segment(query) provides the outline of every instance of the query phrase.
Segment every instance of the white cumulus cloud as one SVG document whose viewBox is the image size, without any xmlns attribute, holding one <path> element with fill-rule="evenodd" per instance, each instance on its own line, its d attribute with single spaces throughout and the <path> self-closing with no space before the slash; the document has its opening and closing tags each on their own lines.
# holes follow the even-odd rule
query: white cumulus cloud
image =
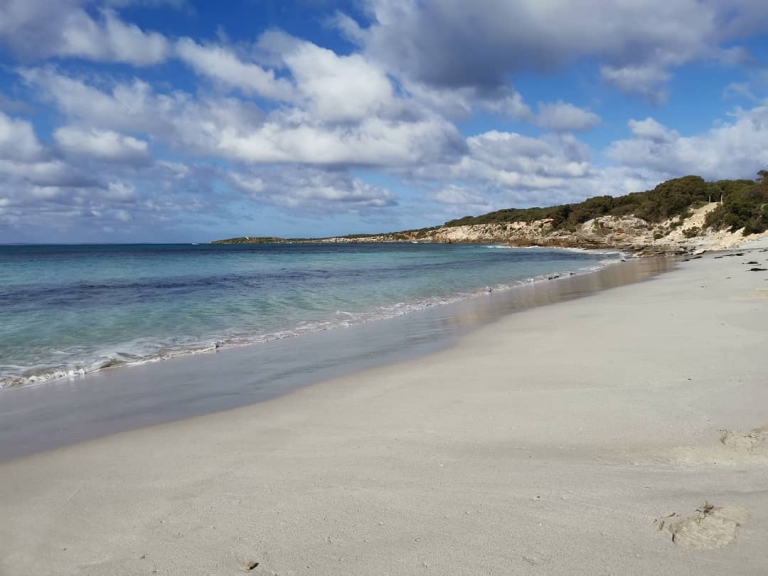
<svg viewBox="0 0 768 576">
<path fill-rule="evenodd" d="M 85 8 L 90 2 L 86 0 L 1 0 L 0 5 L 0 42 L 24 58 L 75 57 L 104 62 L 123 62 L 139 66 L 156 64 L 165 60 L 169 54 L 169 43 L 160 33 L 143 31 L 138 26 L 123 22 L 114 10 L 103 6 L 95 19 Z"/>
<path fill-rule="evenodd" d="M 590 130 L 600 123 L 600 117 L 596 114 L 590 111 L 562 101 L 554 103 L 540 103 L 538 107 L 538 114 L 534 120 L 535 123 L 545 128 L 555 131 L 574 131 L 578 132 Z"/>
<path fill-rule="evenodd" d="M 90 129 L 77 126 L 65 126 L 55 130 L 53 136 L 59 147 L 68 154 L 89 156 L 101 160 L 116 162 L 145 163 L 150 160 L 150 156 L 147 142 L 109 130 Z"/>
<path fill-rule="evenodd" d="M 368 55 L 392 73 L 433 86 L 491 88 L 505 85 L 510 77 L 523 73 L 555 73 L 567 64 L 583 58 L 598 58 L 604 63 L 603 79 L 620 90 L 654 99 L 662 98 L 670 70 L 698 59 L 716 59 L 735 47 L 729 44 L 744 38 L 768 23 L 768 7 L 758 0 L 725 1 L 721 0 L 647 0 L 639 3 L 622 0 L 476 0 L 365 0 L 370 22 L 359 23 L 341 13 L 335 20 L 338 27 L 352 41 L 360 45 Z"/>
<path fill-rule="evenodd" d="M 294 169 L 235 171 L 225 174 L 232 184 L 256 202 L 277 207 L 285 210 L 323 215 L 345 213 L 366 214 L 397 205 L 397 196 L 390 191 L 342 173 L 303 168 Z"/>
<path fill-rule="evenodd" d="M 237 88 L 250 95 L 258 95 L 277 101 L 284 101 L 293 99 L 293 88 L 290 82 L 283 79 L 276 78 L 274 71 L 265 69 L 255 63 L 242 61 L 237 54 L 226 48 L 216 45 L 200 45 L 187 37 L 178 41 L 175 47 L 176 55 L 200 74 L 233 88 Z"/>
<path fill-rule="evenodd" d="M 36 135 L 33 126 L 27 121 L 12 117 L 0 112 L 0 158 L 7 160 L 29 161 L 38 159 L 42 156 L 43 148 Z"/>
<path fill-rule="evenodd" d="M 196 99 L 191 95 L 178 91 L 168 94 L 157 94 L 146 82 L 116 83 L 107 91 L 47 69 L 29 69 L 22 72 L 27 82 L 35 86 L 66 115 L 80 124 L 100 129 L 120 131 L 138 131 L 165 142 L 176 149 L 190 153 L 254 163 L 299 163 L 330 166 L 380 166 L 411 165 L 461 156 L 467 146 L 455 126 L 438 115 L 419 108 L 397 117 L 370 116 L 351 123 L 333 123 L 299 108 L 276 109 L 267 116 L 252 104 L 235 98 Z"/>
<path fill-rule="evenodd" d="M 666 177 L 687 174 L 698 174 L 706 178 L 717 179 L 739 177 L 750 177 L 768 165 L 768 102 L 749 109 L 736 108 L 730 121 L 717 123 L 713 128 L 699 134 L 684 136 L 650 118 L 643 121 L 630 121 L 629 125 L 635 138 L 613 142 L 609 149 L 610 157 L 626 166 L 650 168 Z"/>
</svg>

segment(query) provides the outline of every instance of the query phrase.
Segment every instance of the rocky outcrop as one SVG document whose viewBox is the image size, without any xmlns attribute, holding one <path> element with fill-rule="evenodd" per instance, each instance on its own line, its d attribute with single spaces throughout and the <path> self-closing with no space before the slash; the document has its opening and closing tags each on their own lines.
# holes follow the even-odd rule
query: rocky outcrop
<svg viewBox="0 0 768 576">
<path fill-rule="evenodd" d="M 597 249 L 615 249 L 642 255 L 695 253 L 733 248 L 758 236 L 744 236 L 741 232 L 717 231 L 705 229 L 706 215 L 717 207 L 718 203 L 710 203 L 690 213 L 685 218 L 676 217 L 661 223 L 653 224 L 633 216 L 604 216 L 590 220 L 573 229 L 555 229 L 552 218 L 526 222 L 511 222 L 442 227 L 378 235 L 338 237 L 306 240 L 284 240 L 284 242 L 360 243 L 405 242 L 420 243 L 504 243 L 519 247 L 531 246 Z M 225 243 L 242 243 L 243 239 L 233 239 Z"/>
<path fill-rule="evenodd" d="M 468 243 L 506 243 L 515 246 L 571 247 L 593 249 L 616 249 L 643 255 L 691 253 L 732 248 L 751 238 L 744 236 L 739 232 L 705 230 L 704 225 L 706 215 L 719 204 L 710 203 L 693 212 L 686 218 L 677 217 L 655 225 L 634 216 L 617 217 L 607 216 L 592 219 L 571 230 L 554 229 L 552 219 L 544 219 L 531 222 L 515 222 L 458 226 L 447 226 L 423 231 L 354 238 L 330 238 L 322 241 L 335 243 L 360 242 L 403 242 Z"/>
<path fill-rule="evenodd" d="M 655 225 L 634 216 L 617 217 L 605 216 L 590 220 L 571 230 L 553 230 L 552 220 L 541 220 L 528 223 L 494 224 L 439 228 L 433 235 L 433 242 L 506 242 L 515 246 L 530 246 L 596 248 L 616 249 L 643 255 L 696 253 L 711 250 L 720 250 L 733 248 L 754 237 L 744 236 L 741 231 L 733 232 L 725 230 L 718 231 L 705 229 L 706 215 L 717 207 L 718 203 L 710 203 L 694 211 L 685 218 L 677 217 Z"/>
<path fill-rule="evenodd" d="M 452 227 L 441 227 L 433 233 L 431 241 L 447 243 L 452 242 L 528 242 L 532 244 L 546 237 L 552 233 L 552 219 L 546 219 L 529 223 L 519 222 L 460 226 Z"/>
</svg>

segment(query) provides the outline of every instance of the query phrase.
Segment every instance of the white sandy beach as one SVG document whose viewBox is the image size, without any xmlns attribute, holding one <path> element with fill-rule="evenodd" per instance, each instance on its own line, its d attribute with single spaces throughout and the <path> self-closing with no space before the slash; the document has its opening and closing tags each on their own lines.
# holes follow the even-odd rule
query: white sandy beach
<svg viewBox="0 0 768 576">
<path fill-rule="evenodd" d="M 749 272 L 751 260 L 768 269 L 768 252 L 758 243 L 739 256 L 706 255 L 650 281 L 515 314 L 473 333 L 450 351 L 310 387 L 281 398 L 241 409 L 130 432 L 0 464 L 0 572 L 3 576 L 175 574 L 360 575 L 589 574 L 766 575 L 768 567 L 768 426 L 768 272 Z"/>
</svg>

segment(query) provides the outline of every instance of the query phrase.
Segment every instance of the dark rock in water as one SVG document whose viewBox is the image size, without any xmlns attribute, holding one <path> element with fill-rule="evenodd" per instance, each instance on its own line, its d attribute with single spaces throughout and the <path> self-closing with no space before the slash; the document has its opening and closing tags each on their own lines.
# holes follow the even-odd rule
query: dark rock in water
<svg viewBox="0 0 768 576">
<path fill-rule="evenodd" d="M 756 261 L 750 261 L 745 263 L 748 265 L 756 265 L 760 264 Z"/>
<path fill-rule="evenodd" d="M 758 271 L 768 271 L 768 269 L 763 268 L 753 267 L 754 268 L 750 268 L 749 271 L 757 272 Z"/>
</svg>

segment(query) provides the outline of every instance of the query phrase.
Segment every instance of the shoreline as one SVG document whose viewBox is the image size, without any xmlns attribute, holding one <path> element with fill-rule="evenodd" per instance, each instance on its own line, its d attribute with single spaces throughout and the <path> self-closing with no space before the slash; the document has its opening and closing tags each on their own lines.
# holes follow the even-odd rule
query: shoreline
<svg viewBox="0 0 768 576">
<path fill-rule="evenodd" d="M 0 394 L 7 389 L 40 385 L 79 379 L 93 374 L 216 352 L 237 347 L 258 345 L 283 339 L 395 318 L 434 307 L 454 304 L 485 296 L 485 291 L 481 285 L 474 290 L 456 292 L 446 296 L 431 296 L 346 314 L 343 319 L 333 319 L 323 318 L 312 321 L 308 325 L 286 326 L 271 332 L 244 334 L 228 337 L 199 338 L 183 346 L 162 348 L 159 344 L 151 354 L 142 355 L 133 351 L 115 350 L 76 364 L 39 366 L 0 379 Z M 570 270 L 554 271 L 548 274 L 511 281 L 502 285 L 494 285 L 493 290 L 506 291 L 535 283 L 554 280 L 570 275 L 581 275 L 595 273 L 608 266 L 616 264 L 627 255 L 619 250 L 542 247 L 554 251 L 575 251 L 596 254 L 615 255 L 615 260 L 605 260 L 596 265 Z M 507 249 L 512 247 L 500 244 L 492 244 L 499 247 Z"/>
<path fill-rule="evenodd" d="M 768 494 L 765 490 L 768 425 L 765 346 L 768 317 L 768 272 L 751 271 L 748 261 L 768 262 L 768 247 L 742 247 L 743 256 L 710 255 L 681 264 L 671 273 L 581 298 L 518 312 L 472 332 L 447 351 L 306 387 L 268 402 L 116 435 L 0 464 L 0 571 L 9 576 L 47 574 L 232 574 L 242 570 L 265 575 L 314 574 L 646 574 L 650 573 L 762 575 L 768 562 Z"/>
<path fill-rule="evenodd" d="M 449 348 L 468 333 L 518 311 L 585 296 L 614 287 L 645 280 L 672 268 L 675 261 L 667 259 L 632 259 L 603 266 L 595 271 L 539 282 L 525 283 L 507 290 L 421 310 L 413 313 L 336 330 L 323 331 L 252 345 L 225 347 L 209 354 L 186 355 L 159 362 L 144 363 L 113 370 L 105 370 L 70 379 L 62 379 L 0 390 L 0 462 L 125 431 L 239 407 L 269 400 L 316 383 L 379 366 L 393 365 Z"/>
</svg>

